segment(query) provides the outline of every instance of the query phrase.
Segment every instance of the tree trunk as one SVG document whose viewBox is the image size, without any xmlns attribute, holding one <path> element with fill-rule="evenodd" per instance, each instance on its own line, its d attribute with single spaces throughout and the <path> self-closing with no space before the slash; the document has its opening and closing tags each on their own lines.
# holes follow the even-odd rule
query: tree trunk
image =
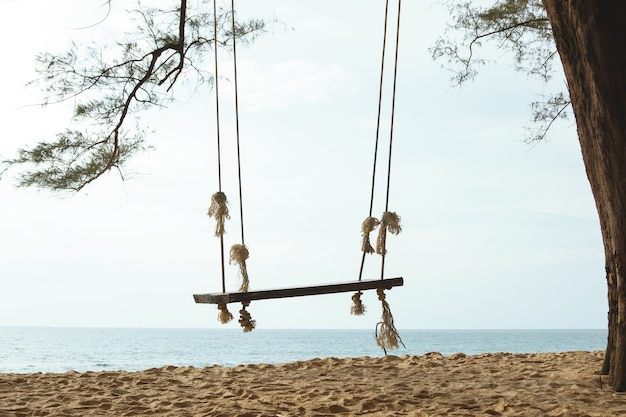
<svg viewBox="0 0 626 417">
<path fill-rule="evenodd" d="M 626 391 L 626 53 L 626 0 L 543 0 L 553 31 L 558 51 L 564 68 L 576 121 L 583 158 L 599 215 L 605 253 L 609 308 L 608 318 L 609 332 L 604 371 L 608 371 L 610 385 L 617 391 Z"/>
</svg>

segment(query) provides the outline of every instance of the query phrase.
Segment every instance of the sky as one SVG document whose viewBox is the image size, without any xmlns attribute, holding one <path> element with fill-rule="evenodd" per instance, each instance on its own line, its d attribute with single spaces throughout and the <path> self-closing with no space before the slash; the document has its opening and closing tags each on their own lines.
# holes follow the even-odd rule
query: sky
<svg viewBox="0 0 626 417">
<path fill-rule="evenodd" d="M 401 216 L 403 233 L 388 238 L 385 276 L 404 276 L 405 284 L 388 292 L 387 297 L 399 329 L 522 329 L 605 328 L 607 307 L 602 243 L 596 209 L 584 169 L 573 119 L 556 125 L 545 142 L 530 146 L 523 141 L 531 103 L 539 94 L 564 88 L 564 78 L 559 71 L 547 86 L 513 70 L 509 56 L 497 51 L 476 80 L 460 88 L 452 86 L 451 74 L 431 59 L 428 49 L 444 31 L 447 14 L 437 2 L 403 2 L 389 208 Z M 205 214 L 217 185 L 214 91 L 207 87 L 191 96 L 181 89 L 180 100 L 167 109 L 145 113 L 139 123 L 150 131 L 147 141 L 155 148 L 130 161 L 123 180 L 113 172 L 74 195 L 16 188 L 9 172 L 0 183 L 0 326 L 49 326 L 219 328 L 216 306 L 195 304 L 192 294 L 221 291 L 219 240 L 213 236 L 214 222 Z M 236 2 L 240 17 L 259 17 L 278 22 L 252 44 L 237 49 L 245 229 L 251 289 L 282 288 L 357 280 L 360 260 L 360 225 L 368 214 L 377 109 L 384 2 L 371 0 L 266 1 L 240 0 Z M 101 0 L 0 0 L 4 64 L 0 67 L 2 136 L 0 155 L 8 159 L 20 147 L 45 139 L 71 125 L 71 103 L 43 108 L 35 105 L 44 97 L 37 88 L 24 85 L 34 78 L 34 56 L 38 51 L 63 52 L 70 43 L 110 42 L 117 31 L 127 29 L 123 2 L 113 2 L 113 13 L 103 24 L 77 31 L 99 21 L 105 13 Z M 249 309 L 259 328 L 374 328 L 382 312 L 374 291 L 364 294 L 367 313 L 359 318 L 349 314 L 351 293 L 253 302 Z M 232 221 L 227 224 L 226 246 L 240 242 L 234 142 L 234 98 L 231 78 L 232 54 L 220 51 L 220 62 L 225 74 L 220 83 L 224 189 L 231 202 Z M 390 121 L 390 72 L 385 77 L 380 174 L 384 173 Z M 368 256 L 364 279 L 379 278 L 380 257 Z M 384 177 L 378 177 L 374 215 L 384 212 Z M 238 287 L 237 267 L 227 264 L 228 290 Z M 225 327 L 238 328 L 236 320 Z"/>
</svg>

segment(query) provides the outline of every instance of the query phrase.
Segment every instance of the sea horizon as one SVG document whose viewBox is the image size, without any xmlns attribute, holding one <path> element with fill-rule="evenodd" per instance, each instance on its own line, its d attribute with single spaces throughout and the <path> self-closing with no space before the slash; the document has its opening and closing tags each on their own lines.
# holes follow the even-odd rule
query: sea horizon
<svg viewBox="0 0 626 417">
<path fill-rule="evenodd" d="M 71 328 L 76 329 L 80 328 L 89 329 L 150 329 L 173 330 L 179 329 L 182 330 L 226 330 L 241 331 L 241 329 L 233 327 L 175 327 L 167 326 L 163 327 L 157 326 L 117 326 L 77 325 L 0 325 L 0 329 L 5 328 Z M 597 328 L 583 328 L 573 327 L 551 328 L 514 327 L 510 328 L 490 328 L 486 327 L 464 328 L 398 328 L 399 331 L 553 331 L 570 330 L 574 331 L 599 330 L 607 330 L 607 327 Z M 251 333 L 261 331 L 300 331 L 318 330 L 321 331 L 361 331 L 372 330 L 367 328 L 316 328 L 257 328 Z"/>
<path fill-rule="evenodd" d="M 257 329 L 247 334 L 236 328 L 192 328 L 84 327 L 0 326 L 0 373 L 116 371 L 138 371 L 165 366 L 234 366 L 259 363 L 275 364 L 309 360 L 317 358 L 376 357 L 385 356 L 385 352 L 377 346 L 374 329 Z M 391 356 L 418 355 L 435 352 L 445 355 L 460 353 L 468 355 L 502 352 L 513 353 L 530 353 L 605 350 L 607 338 L 607 329 L 399 329 L 403 344 L 399 349 L 388 351 Z"/>
</svg>

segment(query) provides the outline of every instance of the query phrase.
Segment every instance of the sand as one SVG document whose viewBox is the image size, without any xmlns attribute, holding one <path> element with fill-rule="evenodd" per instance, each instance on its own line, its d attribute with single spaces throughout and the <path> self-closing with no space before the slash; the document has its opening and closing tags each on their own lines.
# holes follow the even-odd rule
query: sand
<svg viewBox="0 0 626 417">
<path fill-rule="evenodd" d="M 520 354 L 497 353 L 468 356 L 461 354 L 446 356 L 435 353 L 418 356 L 389 356 L 382 358 L 330 358 L 275 365 L 260 364 L 231 367 L 214 366 L 203 368 L 169 366 L 140 372 L 110 372 L 14 374 L 0 374 L 0 416 L 319 416 L 573 416 L 626 416 L 626 394 L 613 392 L 606 386 L 606 377 L 597 376 L 603 357 L 603 352 L 570 352 L 566 353 Z"/>
</svg>

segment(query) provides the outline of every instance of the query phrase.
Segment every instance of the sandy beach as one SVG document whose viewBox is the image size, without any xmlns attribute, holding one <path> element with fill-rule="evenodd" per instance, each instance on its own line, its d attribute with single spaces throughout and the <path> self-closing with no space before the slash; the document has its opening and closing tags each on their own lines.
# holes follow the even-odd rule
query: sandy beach
<svg viewBox="0 0 626 417">
<path fill-rule="evenodd" d="M 448 356 L 432 353 L 421 356 L 389 356 L 381 358 L 329 358 L 275 365 L 256 364 L 233 367 L 214 366 L 203 368 L 170 366 L 138 372 L 111 372 L 12 374 L 0 374 L 0 416 L 332 416 L 531 416 L 606 417 L 626 415 L 626 394 L 612 392 L 607 386 L 605 377 L 597 375 L 603 359 L 603 352 L 569 352 L 563 353 L 520 354 L 499 353 L 470 356 L 458 354 Z"/>
</svg>

